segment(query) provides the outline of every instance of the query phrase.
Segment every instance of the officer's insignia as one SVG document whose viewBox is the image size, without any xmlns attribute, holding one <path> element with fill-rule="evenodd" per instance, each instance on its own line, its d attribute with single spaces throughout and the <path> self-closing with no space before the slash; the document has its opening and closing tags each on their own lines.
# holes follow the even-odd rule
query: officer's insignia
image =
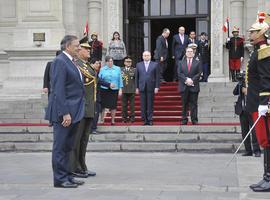
<svg viewBox="0 0 270 200">
<path fill-rule="evenodd" d="M 85 78 L 85 82 L 89 82 L 90 81 L 89 78 Z"/>
<path fill-rule="evenodd" d="M 270 57 L 270 46 L 266 46 L 264 47 L 259 49 L 258 52 L 258 60 L 261 60 L 265 58 Z"/>
</svg>

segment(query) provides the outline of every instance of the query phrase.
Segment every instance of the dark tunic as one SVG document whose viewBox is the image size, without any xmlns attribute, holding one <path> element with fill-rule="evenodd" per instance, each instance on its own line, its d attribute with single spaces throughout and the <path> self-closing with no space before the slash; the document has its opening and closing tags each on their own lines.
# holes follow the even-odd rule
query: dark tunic
<svg viewBox="0 0 270 200">
<path fill-rule="evenodd" d="M 230 41 L 226 43 L 226 48 L 229 49 L 229 59 L 238 59 L 242 57 L 244 57 L 244 39 L 239 37 L 235 38 L 236 37 L 232 37 L 231 39 L 230 37 Z"/>
</svg>

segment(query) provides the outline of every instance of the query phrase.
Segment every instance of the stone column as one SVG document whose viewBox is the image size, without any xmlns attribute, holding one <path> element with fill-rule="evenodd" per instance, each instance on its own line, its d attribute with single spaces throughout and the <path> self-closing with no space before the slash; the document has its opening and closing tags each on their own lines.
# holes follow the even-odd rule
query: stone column
<svg viewBox="0 0 270 200">
<path fill-rule="evenodd" d="M 76 5 L 74 1 L 75 0 L 63 0 L 63 22 L 65 29 L 65 34 L 78 35 L 76 28 L 76 23 L 77 25 L 76 18 L 76 14 L 77 16 L 76 9 Z"/>
<path fill-rule="evenodd" d="M 244 0 L 231 0 L 231 7 L 230 5 L 231 10 L 230 23 L 231 21 L 230 28 L 231 28 L 230 31 L 232 31 L 234 25 L 235 26 L 240 28 L 240 35 L 244 35 L 245 34 L 244 31 L 243 21 L 244 13 Z"/>
<path fill-rule="evenodd" d="M 211 74 L 209 78 L 209 82 L 222 82 L 226 81 L 226 79 L 224 73 L 224 66 L 226 66 L 227 65 L 223 63 L 223 36 L 222 27 L 224 22 L 223 11 L 223 0 L 212 0 L 211 3 L 211 33 Z"/>
<path fill-rule="evenodd" d="M 89 0 L 88 3 L 88 12 L 89 18 L 88 16 L 89 22 L 88 21 L 89 25 L 90 36 L 92 32 L 97 32 L 99 36 L 99 39 L 101 39 L 103 38 L 102 29 L 103 25 L 102 14 L 102 1 L 100 0 Z"/>
</svg>

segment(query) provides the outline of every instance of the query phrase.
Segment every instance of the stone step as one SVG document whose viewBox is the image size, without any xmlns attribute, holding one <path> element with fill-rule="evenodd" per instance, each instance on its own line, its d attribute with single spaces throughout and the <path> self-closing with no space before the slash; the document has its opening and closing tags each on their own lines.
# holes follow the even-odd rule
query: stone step
<svg viewBox="0 0 270 200">
<path fill-rule="evenodd" d="M 160 142 L 165 143 L 174 142 L 181 143 L 186 142 L 188 143 L 205 142 L 222 143 L 237 142 L 241 141 L 241 134 L 215 133 L 184 133 L 180 134 L 174 133 L 175 134 L 169 133 L 158 134 L 156 133 L 107 133 L 100 134 L 90 135 L 89 141 L 92 142 L 146 142 L 144 143 L 153 142 Z M 9 142 L 53 142 L 53 133 L 0 133 L 0 143 Z"/>
<path fill-rule="evenodd" d="M 148 143 L 128 142 L 122 143 L 124 142 L 95 142 L 89 144 L 87 150 L 94 152 L 190 152 L 213 153 L 231 153 L 235 151 L 239 144 L 240 143 L 164 143 L 154 142 Z M 0 151 L 5 152 L 11 152 L 9 151 L 16 152 L 47 152 L 51 151 L 52 147 L 52 142 L 25 142 L 15 143 L 7 142 L 5 143 L 0 143 Z M 240 149 L 243 150 L 243 147 Z"/>
</svg>

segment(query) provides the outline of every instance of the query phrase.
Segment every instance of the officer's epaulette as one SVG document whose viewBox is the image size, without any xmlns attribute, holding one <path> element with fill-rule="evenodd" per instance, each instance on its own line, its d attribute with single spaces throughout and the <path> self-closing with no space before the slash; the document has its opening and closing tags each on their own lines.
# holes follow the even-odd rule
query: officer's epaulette
<svg viewBox="0 0 270 200">
<path fill-rule="evenodd" d="M 261 60 L 265 58 L 270 57 L 270 46 L 266 46 L 266 45 L 262 47 L 258 50 L 258 60 Z"/>
</svg>

